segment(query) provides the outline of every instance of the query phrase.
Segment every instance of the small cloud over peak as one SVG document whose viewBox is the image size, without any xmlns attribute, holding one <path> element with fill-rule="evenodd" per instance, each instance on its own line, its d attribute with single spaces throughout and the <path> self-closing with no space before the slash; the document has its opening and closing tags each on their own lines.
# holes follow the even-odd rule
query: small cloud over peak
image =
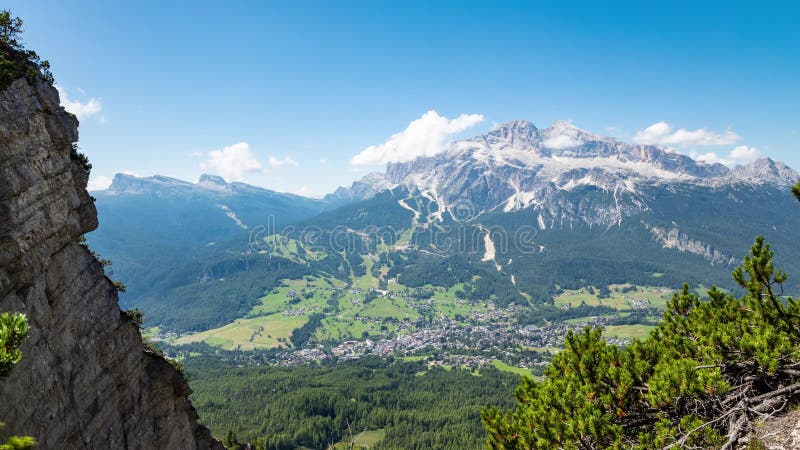
<svg viewBox="0 0 800 450">
<path fill-rule="evenodd" d="M 709 146 L 728 145 L 736 143 L 741 137 L 737 134 L 729 129 L 721 133 L 714 132 L 705 128 L 701 128 L 694 130 L 689 130 L 682 128 L 673 131 L 673 126 L 664 121 L 660 121 L 653 124 L 644 129 L 637 132 L 633 137 L 633 141 L 640 144 L 687 146 Z"/>
<path fill-rule="evenodd" d="M 748 163 L 756 160 L 761 156 L 760 152 L 754 147 L 743 146 L 738 146 L 733 149 L 730 154 L 730 157 L 735 160 L 739 163 Z"/>
<path fill-rule="evenodd" d="M 241 142 L 221 149 L 209 151 L 207 155 L 208 160 L 200 165 L 201 169 L 215 171 L 226 179 L 236 181 L 242 181 L 244 178 L 244 174 L 262 171 L 263 167 L 261 163 L 255 159 L 250 150 L 250 145 L 246 142 Z"/>
<path fill-rule="evenodd" d="M 554 149 L 562 149 L 574 147 L 581 145 L 582 141 L 574 137 L 567 135 L 555 135 L 544 140 L 542 144 L 546 147 Z"/>
<path fill-rule="evenodd" d="M 695 152 L 691 152 L 689 156 L 696 160 L 712 164 L 717 163 L 723 164 L 728 166 L 732 166 L 750 163 L 758 159 L 761 155 L 760 151 L 754 147 L 743 146 L 738 146 L 731 150 L 727 155 L 721 156 L 714 152 L 699 153 Z"/>
<path fill-rule="evenodd" d="M 409 161 L 422 156 L 432 156 L 443 151 L 448 138 L 466 130 L 482 122 L 485 117 L 481 114 L 464 114 L 452 119 L 439 115 L 435 110 L 429 110 L 420 117 L 411 122 L 404 130 L 389 137 L 384 143 L 367 147 L 351 159 L 351 165 L 356 166 L 386 164 L 384 163 Z"/>
</svg>

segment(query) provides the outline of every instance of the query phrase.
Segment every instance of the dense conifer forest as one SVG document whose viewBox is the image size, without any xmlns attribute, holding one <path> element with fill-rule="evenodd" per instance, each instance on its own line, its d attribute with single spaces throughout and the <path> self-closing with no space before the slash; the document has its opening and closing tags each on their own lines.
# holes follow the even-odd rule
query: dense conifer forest
<svg viewBox="0 0 800 450">
<path fill-rule="evenodd" d="M 322 366 L 268 367 L 251 367 L 239 368 L 222 364 L 216 358 L 190 358 L 186 365 L 192 376 L 193 400 L 205 423 L 219 437 L 231 430 L 239 442 L 250 442 L 258 449 L 292 450 L 299 446 L 320 449 L 366 431 L 384 431 L 386 436 L 370 449 L 480 449 L 486 437 L 480 418 L 481 406 L 487 403 L 505 409 L 512 405 L 512 398 L 508 395 L 519 382 L 519 376 L 491 368 L 475 371 L 453 368 L 430 368 L 423 362 L 367 358 L 356 361 Z"/>
</svg>

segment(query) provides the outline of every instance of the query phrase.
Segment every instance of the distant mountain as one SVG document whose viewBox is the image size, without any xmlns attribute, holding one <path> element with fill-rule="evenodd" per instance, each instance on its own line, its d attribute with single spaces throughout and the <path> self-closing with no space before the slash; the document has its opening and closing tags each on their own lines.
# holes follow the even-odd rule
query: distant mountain
<svg viewBox="0 0 800 450">
<path fill-rule="evenodd" d="M 99 236 L 110 236 L 122 228 L 134 233 L 154 233 L 153 238 L 168 238 L 173 245 L 205 245 L 246 235 L 246 230 L 259 225 L 266 226 L 269 220 L 277 225 L 289 224 L 312 216 L 325 208 L 326 203 L 320 200 L 270 190 L 238 182 L 229 183 L 219 176 L 202 174 L 197 184 L 164 176 L 138 177 L 117 173 L 108 189 L 92 192 L 101 216 L 101 226 Z M 106 222 L 110 225 L 105 228 L 102 222 Z"/>
<path fill-rule="evenodd" d="M 327 203 L 322 201 L 274 191 L 238 182 L 229 183 L 219 176 L 205 174 L 195 183 L 158 175 L 145 177 L 117 174 L 107 190 L 93 191 L 100 224 L 96 231 L 86 236 L 92 248 L 103 257 L 113 261 L 112 273 L 127 284 L 127 291 L 121 298 L 123 305 L 140 305 L 155 302 L 169 289 L 190 284 L 205 276 L 207 264 L 233 252 L 238 254 L 247 244 L 253 227 L 280 227 L 309 218 L 322 211 Z"/>
<path fill-rule="evenodd" d="M 591 225 L 619 225 L 623 219 L 648 210 L 649 206 L 641 194 L 650 187 L 683 184 L 702 186 L 715 186 L 747 183 L 786 187 L 798 180 L 798 173 L 782 163 L 765 158 L 732 170 L 721 164 L 709 164 L 659 146 L 626 143 L 579 129 L 565 121 L 557 121 L 547 129 L 539 129 L 529 122 L 515 120 L 499 126 L 487 134 L 453 143 L 448 150 L 435 156 L 419 158 L 409 162 L 389 163 L 385 175 L 372 174 L 357 182 L 350 189 L 340 188 L 335 195 L 344 198 L 366 198 L 388 187 L 403 186 L 418 190 L 421 195 L 436 201 L 443 210 L 462 208 L 467 202 L 477 215 L 497 211 L 509 212 L 525 209 L 534 210 L 540 228 L 572 227 L 580 223 Z M 588 207 L 583 208 L 568 200 L 572 191 L 580 187 L 593 187 L 611 194 L 605 202 L 596 201 Z"/>
<path fill-rule="evenodd" d="M 337 189 L 332 193 L 325 196 L 324 200 L 333 204 L 340 205 L 356 201 L 368 199 L 380 192 L 394 187 L 394 184 L 386 179 L 385 175 L 381 173 L 370 173 L 361 179 L 354 182 L 350 188 L 341 187 Z"/>
</svg>

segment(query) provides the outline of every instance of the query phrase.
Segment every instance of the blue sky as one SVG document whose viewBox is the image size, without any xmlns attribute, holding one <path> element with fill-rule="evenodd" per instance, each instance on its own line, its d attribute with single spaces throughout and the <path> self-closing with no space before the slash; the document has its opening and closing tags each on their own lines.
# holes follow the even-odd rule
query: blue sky
<svg viewBox="0 0 800 450">
<path fill-rule="evenodd" d="M 495 123 L 517 118 L 545 127 L 557 119 L 569 120 L 581 128 L 630 140 L 666 142 L 683 152 L 710 155 L 734 165 L 736 156 L 768 155 L 800 169 L 800 2 L 430 2 L 343 1 L 339 2 L 66 1 L 9 0 L 3 4 L 25 20 L 25 42 L 50 62 L 67 104 L 81 115 L 81 146 L 93 161 L 94 184 L 125 170 L 140 175 L 164 174 L 194 181 L 205 170 L 277 190 L 320 195 L 380 167 L 380 157 L 354 166 L 353 157 L 371 146 L 380 147 L 415 121 L 428 146 L 485 132 Z"/>
</svg>

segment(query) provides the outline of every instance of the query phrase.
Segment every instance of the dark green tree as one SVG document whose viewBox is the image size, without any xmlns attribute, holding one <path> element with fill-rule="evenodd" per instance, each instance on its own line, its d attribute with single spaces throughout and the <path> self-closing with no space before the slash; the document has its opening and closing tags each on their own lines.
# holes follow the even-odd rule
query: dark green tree
<svg viewBox="0 0 800 450">
<path fill-rule="evenodd" d="M 49 62 L 41 59 L 34 51 L 25 49 L 21 39 L 21 34 L 23 30 L 23 22 L 20 18 L 13 16 L 11 12 L 7 10 L 0 10 L 0 89 L 5 89 L 16 79 L 24 77 L 31 81 L 40 79 L 52 85 L 54 81 Z"/>
<path fill-rule="evenodd" d="M 0 43 L 13 48 L 19 48 L 21 46 L 17 39 L 22 32 L 23 21 L 19 18 L 13 16 L 9 10 L 0 11 Z"/>
<path fill-rule="evenodd" d="M 242 447 L 234 431 L 232 430 L 228 430 L 223 441 L 223 443 L 227 449 L 232 450 L 238 450 Z"/>
</svg>

